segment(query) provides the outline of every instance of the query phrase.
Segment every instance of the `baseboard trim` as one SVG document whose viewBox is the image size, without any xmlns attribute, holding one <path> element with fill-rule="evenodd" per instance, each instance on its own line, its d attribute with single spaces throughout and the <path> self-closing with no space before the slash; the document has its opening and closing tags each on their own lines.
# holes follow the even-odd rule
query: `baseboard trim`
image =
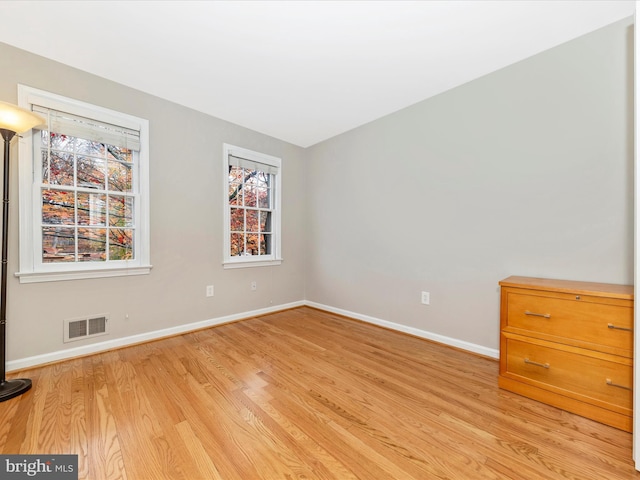
<svg viewBox="0 0 640 480">
<path fill-rule="evenodd" d="M 348 317 L 393 330 L 405 333 L 432 341 L 495 359 L 499 359 L 499 350 L 490 348 L 423 330 L 403 325 L 373 317 L 342 309 L 329 306 L 306 300 L 305 304 L 311 307 Z"/>
<path fill-rule="evenodd" d="M 84 356 L 164 338 L 182 334 L 210 327 L 289 309 L 307 305 L 304 300 L 291 303 L 250 311 L 230 315 L 159 330 L 101 342 L 15 360 L 8 361 L 6 365 L 6 371 L 10 372 Z"/>
<path fill-rule="evenodd" d="M 499 359 L 499 351 L 475 344 L 408 326 L 334 307 L 310 301 L 303 300 L 276 306 L 224 316 L 169 328 L 96 343 L 25 358 L 9 361 L 6 365 L 6 371 L 11 372 L 93 354 L 182 334 L 198 330 L 275 312 L 303 306 L 308 306 L 354 319 L 436 342 L 495 359 Z"/>
</svg>

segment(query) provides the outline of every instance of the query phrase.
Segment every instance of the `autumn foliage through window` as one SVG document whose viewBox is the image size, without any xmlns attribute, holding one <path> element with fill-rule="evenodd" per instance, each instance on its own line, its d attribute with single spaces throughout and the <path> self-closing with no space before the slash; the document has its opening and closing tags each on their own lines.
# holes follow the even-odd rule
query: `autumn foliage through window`
<svg viewBox="0 0 640 480">
<path fill-rule="evenodd" d="M 272 210 L 271 193 L 272 188 L 271 175 L 263 171 L 235 166 L 229 166 L 229 195 L 230 217 L 230 256 L 249 255 L 271 255 L 272 236 L 271 223 Z"/>
<path fill-rule="evenodd" d="M 280 265 L 281 261 L 281 194 L 281 159 L 269 155 L 230 145 L 223 144 L 224 164 L 224 248 L 223 263 L 225 268 L 234 268 L 252 266 Z"/>
<path fill-rule="evenodd" d="M 40 148 L 42 179 L 41 193 L 42 203 L 42 263 L 69 262 L 100 262 L 132 259 L 134 255 L 134 199 L 133 190 L 134 152 L 129 149 L 50 131 L 42 131 L 40 135 L 41 143 Z"/>
<path fill-rule="evenodd" d="M 68 280 L 145 275 L 151 273 L 150 230 L 149 121 L 143 118 L 24 85 L 18 85 L 18 104 L 42 116 L 44 123 L 22 136 L 18 162 L 20 222 L 20 269 L 16 274 L 21 283 L 54 282 Z"/>
</svg>

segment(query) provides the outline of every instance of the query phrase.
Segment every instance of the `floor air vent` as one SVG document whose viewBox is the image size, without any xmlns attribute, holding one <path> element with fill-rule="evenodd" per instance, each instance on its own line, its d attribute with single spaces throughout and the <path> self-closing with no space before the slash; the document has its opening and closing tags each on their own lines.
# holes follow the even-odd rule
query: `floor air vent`
<svg viewBox="0 0 640 480">
<path fill-rule="evenodd" d="M 87 318 L 68 319 L 64 321 L 64 343 L 107 334 L 108 316 L 106 315 L 98 315 Z"/>
</svg>

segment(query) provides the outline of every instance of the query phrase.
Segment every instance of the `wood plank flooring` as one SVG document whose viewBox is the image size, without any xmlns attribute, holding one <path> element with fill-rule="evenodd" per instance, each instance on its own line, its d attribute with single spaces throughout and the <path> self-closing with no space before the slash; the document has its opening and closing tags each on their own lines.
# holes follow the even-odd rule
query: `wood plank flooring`
<svg viewBox="0 0 640 480">
<path fill-rule="evenodd" d="M 96 480 L 213 479 L 236 480 L 323 479 L 349 480 L 500 479 L 640 479 L 632 464 L 632 435 L 497 388 L 498 362 L 310 308 L 299 308 L 162 340 L 20 372 L 8 377 L 30 377 L 34 386 L 28 393 L 0 404 L 0 453 L 79 454 L 79 478 Z"/>
</svg>

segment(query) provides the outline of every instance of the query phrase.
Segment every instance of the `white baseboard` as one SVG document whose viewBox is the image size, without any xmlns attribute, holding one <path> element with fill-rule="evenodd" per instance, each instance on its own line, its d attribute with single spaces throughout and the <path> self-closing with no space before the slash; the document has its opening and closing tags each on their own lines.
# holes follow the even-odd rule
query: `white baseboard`
<svg viewBox="0 0 640 480">
<path fill-rule="evenodd" d="M 25 369 L 31 367 L 106 351 L 127 346 L 181 334 L 205 328 L 224 324 L 256 316 L 262 315 L 305 305 L 304 300 L 290 303 L 216 318 L 140 334 L 77 347 L 40 355 L 9 361 L 5 364 L 7 372 Z"/>
<path fill-rule="evenodd" d="M 359 320 L 376 325 L 430 340 L 492 358 L 499 359 L 499 351 L 482 346 L 411 327 L 314 302 L 302 300 L 290 303 L 216 318 L 140 334 L 72 348 L 35 356 L 9 361 L 6 365 L 6 372 L 15 371 L 59 361 L 88 355 L 159 339 L 236 321 L 305 305 Z"/>
<path fill-rule="evenodd" d="M 402 332 L 415 336 L 464 350 L 495 359 L 499 359 L 499 350 L 490 348 L 430 332 L 384 320 L 329 306 L 309 301 L 304 302 L 308 306 L 345 316 L 383 327 Z"/>
</svg>

